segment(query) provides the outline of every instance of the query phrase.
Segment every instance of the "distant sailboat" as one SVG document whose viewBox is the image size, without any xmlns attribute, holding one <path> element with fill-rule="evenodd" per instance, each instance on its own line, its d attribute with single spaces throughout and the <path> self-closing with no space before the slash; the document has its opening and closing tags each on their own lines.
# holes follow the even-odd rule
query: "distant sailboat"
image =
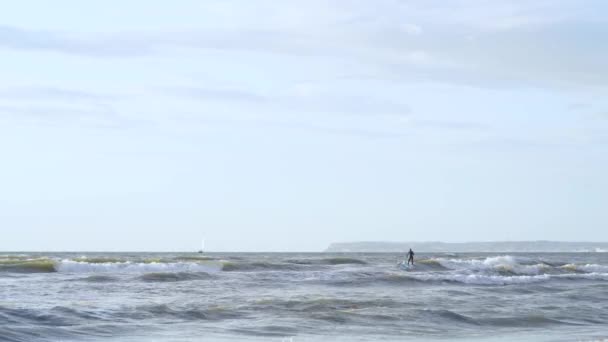
<svg viewBox="0 0 608 342">
<path fill-rule="evenodd" d="M 204 252 L 205 246 L 205 241 L 206 240 L 202 239 L 201 244 L 201 249 L 197 252 L 201 254 L 205 253 Z"/>
</svg>

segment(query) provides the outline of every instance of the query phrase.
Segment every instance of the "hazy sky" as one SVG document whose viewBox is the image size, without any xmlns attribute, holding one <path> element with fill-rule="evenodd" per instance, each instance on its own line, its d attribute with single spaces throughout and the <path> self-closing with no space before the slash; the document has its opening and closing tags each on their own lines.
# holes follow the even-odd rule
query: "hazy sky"
<svg viewBox="0 0 608 342">
<path fill-rule="evenodd" d="M 492 0 L 450 1 L 309 0 L 303 1 L 14 1 L 3 5 L 0 16 L 0 250 L 196 250 L 204 236 L 209 250 L 321 250 L 334 241 L 383 240 L 428 240 L 459 241 L 544 239 L 553 240 L 608 240 L 608 6 L 605 1 L 496 1 Z"/>
</svg>

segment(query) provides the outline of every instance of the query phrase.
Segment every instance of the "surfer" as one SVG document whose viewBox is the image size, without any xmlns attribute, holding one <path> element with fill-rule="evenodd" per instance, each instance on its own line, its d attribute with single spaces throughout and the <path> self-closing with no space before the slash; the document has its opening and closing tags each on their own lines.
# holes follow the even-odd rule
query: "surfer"
<svg viewBox="0 0 608 342">
<path fill-rule="evenodd" d="M 414 254 L 415 254 L 411 248 L 410 247 L 408 254 L 407 252 L 408 260 L 408 267 L 410 264 L 411 261 L 411 265 L 414 265 Z"/>
</svg>

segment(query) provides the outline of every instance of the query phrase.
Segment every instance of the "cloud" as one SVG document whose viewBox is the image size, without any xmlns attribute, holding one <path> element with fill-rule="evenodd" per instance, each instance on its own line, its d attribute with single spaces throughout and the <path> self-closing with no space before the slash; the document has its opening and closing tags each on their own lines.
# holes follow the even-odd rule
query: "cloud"
<svg viewBox="0 0 608 342">
<path fill-rule="evenodd" d="M 105 101 L 116 98 L 116 96 L 105 95 L 85 91 L 68 89 L 59 87 L 45 86 L 16 86 L 12 87 L 0 88 L 0 99 L 7 100 L 54 100 L 77 101 Z"/>
<path fill-rule="evenodd" d="M 586 7 L 569 1 L 518 1 L 497 3 L 493 1 L 475 0 L 471 1 L 433 1 L 416 3 L 388 1 L 369 2 L 363 1 L 336 2 L 329 5 L 321 1 L 304 2 L 297 6 L 293 4 L 225 2 L 220 5 L 212 5 L 200 16 L 215 24 L 160 30 L 123 30 L 98 33 L 74 33 L 62 31 L 33 30 L 13 27 L 0 27 L 0 47 L 24 50 L 42 50 L 82 56 L 106 58 L 142 57 L 185 49 L 260 52 L 280 56 L 313 57 L 330 57 L 363 67 L 377 79 L 405 82 L 427 81 L 486 87 L 608 87 L 608 46 L 601 43 L 608 33 L 608 23 L 598 15 L 604 7 L 603 2 L 589 1 Z M 351 68 L 350 75 L 354 78 L 366 73 Z M 298 63 L 291 58 L 284 63 Z"/>
<path fill-rule="evenodd" d="M 339 135 L 349 135 L 370 138 L 399 138 L 412 135 L 412 129 L 434 129 L 456 131 L 488 131 L 492 127 L 476 122 L 420 119 L 413 115 L 409 105 L 386 98 L 381 98 L 370 95 L 350 95 L 320 92 L 312 86 L 303 91 L 296 87 L 281 94 L 265 95 L 242 89 L 226 88 L 169 87 L 161 89 L 165 95 L 201 102 L 217 102 L 237 107 L 244 106 L 247 113 L 263 113 L 263 116 L 249 115 L 237 118 L 229 114 L 233 112 L 240 113 L 240 109 L 224 111 L 222 115 L 208 115 L 199 113 L 186 119 L 194 122 L 211 124 L 272 127 L 300 130 L 308 130 Z M 385 119 L 378 122 L 378 117 Z"/>
<path fill-rule="evenodd" d="M 176 86 L 174 87 L 165 87 L 159 90 L 167 95 L 183 97 L 195 100 L 206 101 L 236 101 L 243 102 L 262 103 L 268 100 L 266 97 L 252 92 L 235 89 L 225 88 L 208 88 L 198 87 Z"/>
<path fill-rule="evenodd" d="M 260 127 L 269 128 L 275 128 L 281 130 L 287 129 L 297 131 L 311 131 L 329 135 L 348 136 L 375 139 L 385 139 L 402 138 L 411 135 L 411 132 L 401 129 L 402 130 L 395 129 L 391 130 L 375 128 L 370 128 L 348 127 L 325 125 L 321 123 L 306 122 L 301 120 L 297 122 L 275 119 L 236 120 L 228 118 L 219 118 L 197 117 L 195 118 L 182 118 L 181 120 L 189 124 L 214 125 L 237 127 L 256 128 Z"/>
<path fill-rule="evenodd" d="M 103 94 L 50 86 L 17 86 L 0 88 L 0 116 L 6 119 L 21 121 L 33 124 L 52 125 L 59 123 L 70 123 L 102 127 L 125 127 L 135 125 L 137 120 L 129 119 L 118 114 L 113 103 L 119 96 Z"/>
<path fill-rule="evenodd" d="M 415 126 L 423 128 L 435 128 L 455 130 L 487 130 L 491 128 L 489 125 L 484 124 L 475 122 L 465 121 L 427 120 L 417 119 L 412 119 L 409 123 Z"/>
<path fill-rule="evenodd" d="M 591 107 L 592 106 L 588 103 L 574 102 L 575 103 L 570 103 L 567 107 L 568 110 L 571 111 L 578 111 L 586 109 Z"/>
<path fill-rule="evenodd" d="M 123 116 L 111 106 L 105 105 L 82 105 L 78 106 L 37 104 L 33 105 L 4 105 L 0 104 L 0 118 L 7 120 L 42 126 L 73 125 L 80 127 L 88 127 L 108 129 L 123 129 L 138 128 L 153 125 L 152 121 Z"/>
<path fill-rule="evenodd" d="M 146 55 L 150 54 L 153 46 L 146 39 L 145 35 L 137 37 L 130 35 L 122 35 L 121 33 L 103 34 L 75 34 L 43 30 L 29 30 L 20 28 L 4 26 L 0 26 L 0 46 L 7 49 L 49 51 L 75 55 L 99 57 L 129 57 Z"/>
<path fill-rule="evenodd" d="M 36 123 L 48 123 L 71 121 L 88 122 L 107 122 L 116 116 L 115 112 L 110 108 L 105 106 L 69 106 L 47 105 L 38 105 L 0 105 L 0 115 L 7 117 L 15 118 Z"/>
<path fill-rule="evenodd" d="M 394 116 L 406 116 L 410 114 L 411 110 L 407 104 L 388 98 L 378 98 L 370 95 L 362 96 L 354 94 L 326 93 L 315 91 L 300 91 L 297 87 L 292 91 L 286 91 L 269 95 L 263 95 L 252 91 L 230 88 L 192 87 L 165 87 L 163 91 L 165 95 L 174 96 L 202 102 L 221 102 L 237 106 L 242 105 L 258 105 L 257 109 L 267 110 L 272 109 L 282 112 L 305 112 L 309 114 L 326 113 L 367 116 L 389 115 Z"/>
</svg>

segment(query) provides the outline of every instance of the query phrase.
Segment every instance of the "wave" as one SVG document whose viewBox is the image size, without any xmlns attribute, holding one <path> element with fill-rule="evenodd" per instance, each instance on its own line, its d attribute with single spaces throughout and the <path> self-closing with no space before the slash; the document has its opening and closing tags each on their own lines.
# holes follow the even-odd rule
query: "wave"
<svg viewBox="0 0 608 342">
<path fill-rule="evenodd" d="M 450 283 L 472 285 L 491 285 L 495 286 L 518 285 L 524 285 L 542 283 L 555 280 L 568 281 L 608 281 L 608 273 L 563 274 L 523 275 L 495 275 L 473 274 L 453 274 L 455 273 L 441 274 L 436 273 L 434 274 L 410 274 L 399 277 L 398 276 L 382 277 L 377 281 L 396 284 L 422 282 Z"/>
<path fill-rule="evenodd" d="M 151 305 L 137 306 L 122 314 L 127 317 L 134 319 L 165 318 L 178 319 L 188 321 L 211 320 L 222 320 L 239 318 L 243 316 L 242 312 L 219 306 L 199 307 L 194 305 L 180 306 L 173 306 L 166 304 L 155 304 Z"/>
<path fill-rule="evenodd" d="M 120 315 L 115 312 L 81 308 L 77 309 L 63 306 L 57 306 L 49 308 L 43 308 L 31 309 L 15 307 L 0 306 L 0 341 L 15 342 L 50 341 L 73 341 L 90 340 L 96 337 L 105 338 L 118 335 L 132 328 L 119 322 L 112 322 L 113 319 L 120 318 Z"/>
<path fill-rule="evenodd" d="M 501 328 L 508 327 L 516 328 L 521 327 L 539 327 L 553 325 L 579 325 L 581 324 L 564 321 L 556 318 L 547 317 L 540 315 L 522 315 L 498 317 L 479 317 L 473 318 L 457 312 L 449 310 L 432 310 L 427 309 L 419 311 L 419 315 L 432 317 L 434 319 L 438 318 L 443 321 L 447 320 L 456 323 L 460 323 L 470 325 L 497 327 Z"/>
<path fill-rule="evenodd" d="M 543 274 L 552 267 L 543 263 L 532 263 L 528 260 L 523 258 L 518 258 L 507 255 L 505 256 L 499 256 L 480 259 L 449 259 L 441 258 L 433 259 L 446 269 L 455 270 L 482 271 L 493 271 L 504 274 L 513 274 L 534 275 Z"/>
<path fill-rule="evenodd" d="M 341 272 L 325 275 L 318 278 L 311 278 L 307 281 L 331 286 L 344 287 L 357 287 L 374 286 L 379 284 L 383 284 L 396 286 L 403 285 L 412 285 L 416 283 L 422 283 L 423 281 L 416 278 L 405 272 L 379 271 L 353 271 L 349 272 Z"/>
<path fill-rule="evenodd" d="M 417 274 L 415 275 L 411 275 L 412 278 L 420 281 L 431 282 L 448 282 L 478 285 L 503 285 L 526 284 L 541 282 L 549 280 L 551 276 L 549 275 L 539 275 L 529 276 L 525 275 L 517 276 L 488 275 L 478 274 Z"/>
<path fill-rule="evenodd" d="M 289 299 L 281 298 L 260 299 L 240 308 L 246 312 L 271 312 L 276 315 L 283 316 L 297 317 L 299 321 L 311 320 L 318 321 L 325 321 L 334 324 L 354 324 L 357 326 L 376 326 L 379 324 L 394 324 L 401 320 L 400 317 L 393 314 L 395 310 L 400 310 L 408 305 L 392 299 L 381 298 L 369 299 L 364 299 L 337 297 L 319 297 L 308 296 L 304 297 L 298 297 Z"/>
<path fill-rule="evenodd" d="M 217 260 L 216 258 L 208 256 L 181 256 L 173 258 L 176 261 L 186 261 L 191 262 L 204 261 Z"/>
<path fill-rule="evenodd" d="M 57 272 L 68 273 L 212 273 L 220 271 L 261 271 L 265 270 L 276 271 L 289 271 L 298 270 L 302 267 L 298 265 L 286 263 L 252 262 L 214 261 L 213 260 L 201 259 L 194 261 L 184 261 L 162 262 L 101 262 L 98 260 L 92 263 L 87 261 L 79 261 L 72 259 L 58 261 L 54 263 L 54 268 Z"/>
<path fill-rule="evenodd" d="M 93 276 L 83 277 L 85 278 L 74 279 L 77 281 L 81 281 L 95 283 L 102 283 L 115 282 L 119 280 L 118 278 L 106 275 L 91 275 Z"/>
<path fill-rule="evenodd" d="M 237 262 L 224 261 L 222 264 L 222 270 L 227 272 L 242 271 L 275 271 L 292 271 L 302 269 L 299 265 L 287 263 L 280 263 L 258 262 Z"/>
<path fill-rule="evenodd" d="M 416 262 L 415 269 L 418 270 L 422 271 L 437 270 L 446 270 L 450 269 L 448 268 L 441 263 L 438 259 L 434 259 L 430 258 L 432 259 L 421 259 L 417 261 Z M 400 264 L 401 265 L 405 265 L 405 261 L 404 263 Z"/>
<path fill-rule="evenodd" d="M 105 321 L 150 319 L 165 318 L 180 319 L 186 321 L 231 319 L 244 316 L 235 309 L 215 305 L 209 306 L 200 306 L 192 304 L 175 306 L 166 304 L 153 304 L 140 306 L 122 306 L 112 310 L 102 310 L 78 307 L 57 306 L 48 308 L 30 309 L 0 306 L 0 332 L 5 324 L 10 327 L 15 326 L 44 327 L 62 328 L 75 327 L 91 322 L 99 323 Z M 4 341 L 4 336 L 0 335 L 0 341 Z M 82 327 L 91 328 L 90 324 Z"/>
<path fill-rule="evenodd" d="M 472 285 L 510 285 L 529 284 L 543 282 L 550 280 L 550 276 L 546 275 L 530 276 L 510 276 L 494 275 L 464 274 L 424 274 L 420 275 L 411 275 L 401 278 L 397 277 L 393 277 L 391 282 L 395 283 L 420 282 L 456 283 Z M 380 280 L 386 282 L 390 280 L 387 278 Z"/>
<path fill-rule="evenodd" d="M 92 264 L 112 264 L 127 263 L 150 264 L 170 263 L 183 262 L 181 261 L 190 262 L 201 262 L 211 260 L 213 259 L 208 258 L 186 257 L 166 258 L 162 257 L 148 258 L 118 257 L 94 256 L 83 256 L 81 257 L 65 259 L 70 261 L 87 263 Z"/>
<path fill-rule="evenodd" d="M 56 272 L 55 266 L 55 262 L 50 259 L 5 259 L 0 261 L 0 272 L 23 273 L 49 273 Z"/>
<path fill-rule="evenodd" d="M 457 312 L 445 309 L 440 310 L 423 309 L 425 310 L 419 310 L 419 315 L 426 316 L 430 316 L 431 319 L 436 320 L 438 319 L 452 321 L 458 323 L 464 323 L 468 324 L 479 325 L 479 323 L 474 319 L 465 315 L 457 313 Z"/>
<path fill-rule="evenodd" d="M 582 273 L 608 273 L 608 265 L 586 264 L 576 265 L 578 264 L 567 264 L 560 267 L 563 269 L 568 270 L 573 272 Z"/>
<path fill-rule="evenodd" d="M 336 257 L 332 257 L 330 258 L 315 258 L 291 259 L 278 261 L 274 262 L 260 261 L 233 260 L 229 261 L 226 260 L 222 261 L 222 270 L 228 272 L 241 272 L 264 271 L 302 271 L 327 270 L 326 266 L 349 265 L 363 265 L 368 264 L 364 261 L 356 258 Z"/>
<path fill-rule="evenodd" d="M 285 262 L 302 265 L 344 265 L 353 264 L 364 265 L 368 263 L 364 261 L 359 259 L 354 258 L 340 257 L 331 257 L 333 258 L 309 259 L 290 259 Z"/>
<path fill-rule="evenodd" d="M 221 271 L 293 271 L 301 269 L 301 265 L 290 263 L 250 262 L 216 261 L 200 258 L 193 259 L 189 258 L 182 261 L 173 260 L 168 262 L 157 259 L 146 259 L 135 262 L 117 258 L 76 258 L 59 260 L 47 259 L 19 260 L 0 260 L 0 272 L 15 273 L 50 273 L 54 272 L 67 273 L 189 273 L 211 273 Z"/>
<path fill-rule="evenodd" d="M 302 312 L 302 313 L 315 312 L 332 312 L 348 310 L 382 309 L 391 308 L 397 308 L 401 307 L 401 303 L 388 299 L 369 300 L 347 299 L 333 297 L 309 298 L 298 298 L 289 300 L 276 298 L 266 299 L 260 299 L 249 304 L 247 308 L 254 311 L 260 310 Z"/>
<path fill-rule="evenodd" d="M 363 273 L 351 274 L 335 279 L 321 280 L 321 283 L 333 286 L 347 286 L 351 287 L 368 286 L 374 286 L 382 283 L 394 286 L 412 285 L 426 283 L 448 283 L 474 285 L 516 285 L 538 283 L 548 281 L 552 279 L 573 280 L 608 280 L 608 274 L 599 273 L 591 274 L 537 275 L 532 276 L 526 275 L 516 275 L 512 276 L 498 275 L 470 274 L 450 272 L 442 272 L 428 273 L 420 272 L 416 273 L 408 272 L 381 272 L 379 273 Z"/>
<path fill-rule="evenodd" d="M 148 282 L 175 282 L 180 281 L 195 280 L 208 279 L 212 276 L 208 273 L 202 272 L 193 273 L 183 272 L 156 272 L 152 273 L 146 273 L 139 278 L 142 280 Z"/>
<path fill-rule="evenodd" d="M 588 264 L 555 264 L 544 261 L 506 255 L 500 256 L 483 258 L 463 259 L 435 258 L 419 260 L 414 270 L 428 271 L 430 266 L 439 269 L 438 265 L 442 268 L 449 271 L 462 271 L 470 273 L 478 273 L 492 275 L 528 275 L 532 276 L 537 275 L 570 273 L 608 273 L 608 265 Z"/>
<path fill-rule="evenodd" d="M 54 267 L 57 272 L 66 273 L 144 273 L 167 272 L 215 272 L 220 270 L 220 265 L 196 263 L 191 262 L 187 263 L 182 262 L 168 263 L 139 263 L 129 262 L 107 263 L 92 263 L 70 260 L 63 260 L 54 264 Z"/>
<path fill-rule="evenodd" d="M 175 258 L 155 259 L 131 259 L 136 261 L 126 261 L 120 258 L 111 257 L 83 257 L 68 259 L 54 259 L 46 258 L 30 259 L 23 257 L 0 258 L 0 275 L 9 276 L 27 277 L 18 273 L 50 273 L 83 274 L 89 277 L 69 280 L 103 283 L 119 281 L 121 274 L 135 274 L 137 280 L 147 282 L 172 282 L 208 279 L 212 277 L 221 277 L 221 272 L 242 272 L 245 277 L 255 276 L 255 272 L 272 272 L 267 274 L 287 282 L 306 282 L 332 286 L 356 287 L 383 284 L 390 286 L 399 286 L 412 285 L 429 282 L 480 285 L 512 285 L 538 283 L 550 281 L 608 281 L 608 265 L 587 263 L 575 264 L 551 263 L 542 260 L 517 256 L 504 255 L 482 258 L 436 257 L 418 260 L 415 266 L 406 270 L 393 269 L 385 264 L 371 265 L 364 260 L 344 257 L 307 258 L 269 261 L 261 260 L 209 260 L 196 256 L 179 261 Z M 335 265 L 356 265 L 352 267 L 332 267 Z M 256 281 L 268 280 L 257 277 Z"/>
<path fill-rule="evenodd" d="M 100 257 L 88 257 L 84 256 L 78 258 L 70 259 L 71 261 L 78 262 L 88 263 L 92 264 L 115 263 L 119 263 L 126 262 L 128 261 L 122 258 Z"/>
<path fill-rule="evenodd" d="M 410 274 L 409 277 L 416 280 L 426 282 L 437 282 L 458 283 L 476 285 L 508 285 L 529 284 L 557 280 L 571 281 L 582 280 L 608 280 L 608 273 L 595 273 L 573 274 L 553 274 L 531 275 L 515 275 L 511 276 L 479 274 L 437 273 L 432 274 Z"/>
<path fill-rule="evenodd" d="M 526 284 L 549 281 L 553 279 L 570 280 L 608 280 L 608 266 L 593 264 L 577 264 L 557 265 L 534 259 L 505 255 L 483 258 L 433 258 L 419 260 L 413 269 L 407 269 L 407 277 L 418 281 L 429 282 L 448 282 L 481 285 L 503 285 Z"/>
<path fill-rule="evenodd" d="M 505 317 L 489 318 L 485 318 L 479 319 L 479 323 L 483 325 L 487 325 L 495 327 L 539 327 L 551 325 L 581 325 L 556 319 L 542 316 L 538 315 L 525 315 L 523 316 Z"/>
<path fill-rule="evenodd" d="M 70 317 L 70 315 L 66 315 L 65 312 L 60 312 L 65 308 L 57 307 L 45 310 L 28 309 L 16 307 L 6 307 L 0 306 L 0 317 L 3 317 L 6 322 L 10 324 L 28 324 L 54 326 L 66 326 L 76 324 L 76 319 L 79 317 Z"/>
<path fill-rule="evenodd" d="M 360 272 L 355 274 L 351 274 L 335 279 L 321 279 L 320 283 L 332 286 L 348 287 L 375 286 L 379 284 L 385 284 L 391 286 L 412 286 L 417 284 L 430 283 L 447 283 L 471 285 L 491 285 L 495 286 L 518 285 L 523 285 L 547 282 L 553 280 L 571 281 L 592 280 L 598 280 L 603 281 L 608 280 L 608 273 L 561 274 L 549 275 L 551 274 L 535 275 L 509 275 L 471 274 L 452 272 L 417 273 L 407 272 L 390 272 L 368 273 Z"/>
</svg>

